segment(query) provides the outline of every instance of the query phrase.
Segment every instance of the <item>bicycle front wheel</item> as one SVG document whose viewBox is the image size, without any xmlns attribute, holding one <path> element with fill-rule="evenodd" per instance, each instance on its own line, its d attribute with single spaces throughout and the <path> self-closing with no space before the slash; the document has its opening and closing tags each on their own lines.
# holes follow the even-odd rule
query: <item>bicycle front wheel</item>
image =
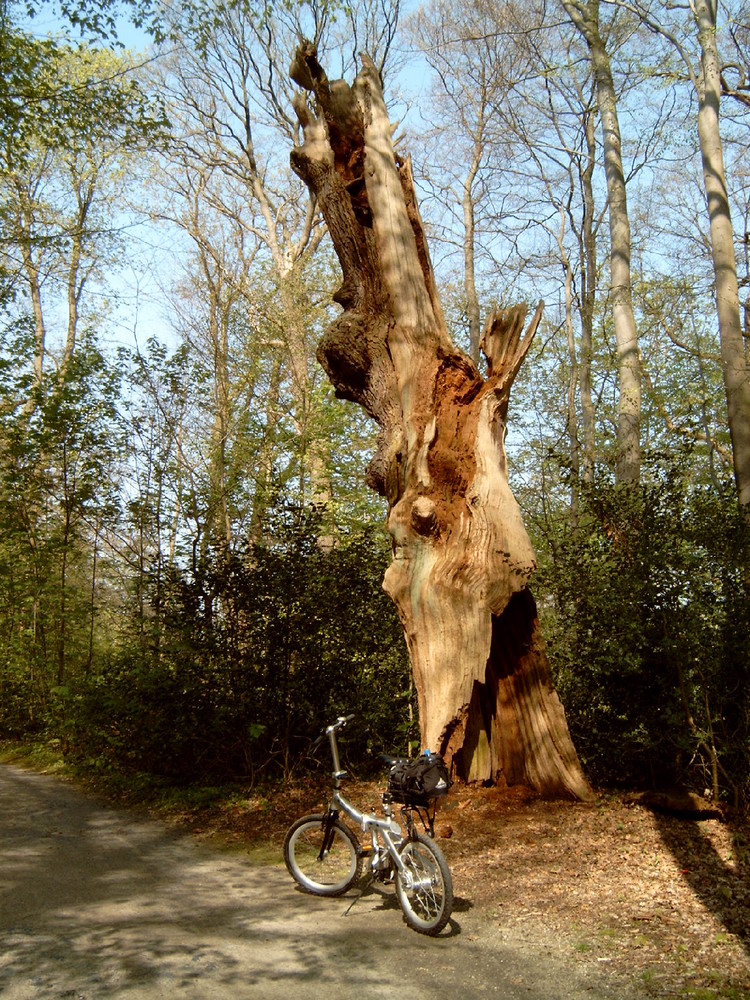
<svg viewBox="0 0 750 1000">
<path fill-rule="evenodd" d="M 326 835 L 326 814 L 311 814 L 296 821 L 286 835 L 284 846 L 284 860 L 291 875 L 305 891 L 322 896 L 338 896 L 348 891 L 360 878 L 362 867 L 362 857 L 359 844 L 351 831 L 337 819 L 333 825 L 328 849 L 322 852 Z"/>
<path fill-rule="evenodd" d="M 396 893 L 406 921 L 417 932 L 432 936 L 438 935 L 450 919 L 453 903 L 452 877 L 446 861 L 440 848 L 430 839 L 420 833 L 405 842 L 400 852 L 400 857 L 406 869 L 405 873 L 397 872 L 396 883 Z"/>
</svg>

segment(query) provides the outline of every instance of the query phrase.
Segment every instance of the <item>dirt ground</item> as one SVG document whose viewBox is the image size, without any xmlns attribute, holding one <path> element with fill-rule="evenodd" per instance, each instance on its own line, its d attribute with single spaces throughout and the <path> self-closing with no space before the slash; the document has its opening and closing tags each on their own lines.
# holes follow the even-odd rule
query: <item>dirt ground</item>
<svg viewBox="0 0 750 1000">
<path fill-rule="evenodd" d="M 698 820 L 679 818 L 629 803 L 621 796 L 599 795 L 594 805 L 542 801 L 525 790 L 463 789 L 453 792 L 443 803 L 436 821 L 437 834 L 453 872 L 455 894 L 475 908 L 496 930 L 518 933 L 541 950 L 552 941 L 568 950 L 578 963 L 593 963 L 629 980 L 642 996 L 750 999 L 750 830 L 747 825 L 714 818 Z M 325 791 L 302 786 L 280 797 L 238 796 L 224 809 L 172 816 L 172 823 L 189 824 L 202 839 L 227 841 L 243 850 L 265 852 L 270 861 L 280 850 L 285 829 L 295 817 L 323 803 Z M 362 808 L 377 807 L 380 785 L 349 782 L 346 794 Z"/>
<path fill-rule="evenodd" d="M 119 808 L 52 776 L 3 764 L 0 768 L 0 995 L 6 1000 L 206 1000 L 286 1000 L 291 996 L 322 1000 L 335 996 L 356 996 L 360 1000 L 388 1000 L 401 993 L 415 1000 L 460 996 L 463 1000 L 640 1000 L 649 996 L 603 966 L 581 963 L 578 953 L 567 950 L 546 932 L 536 939 L 518 929 L 488 925 L 486 914 L 465 897 L 457 897 L 449 925 L 438 938 L 426 938 L 405 926 L 392 888 L 361 882 L 342 898 L 316 898 L 298 890 L 280 860 L 279 828 L 271 824 L 272 839 L 250 850 L 247 834 L 224 832 L 236 849 L 226 851 L 207 831 L 202 839 L 191 837 L 183 821 L 170 829 L 133 809 Z M 234 794 L 235 809 L 247 819 L 242 793 Z"/>
</svg>

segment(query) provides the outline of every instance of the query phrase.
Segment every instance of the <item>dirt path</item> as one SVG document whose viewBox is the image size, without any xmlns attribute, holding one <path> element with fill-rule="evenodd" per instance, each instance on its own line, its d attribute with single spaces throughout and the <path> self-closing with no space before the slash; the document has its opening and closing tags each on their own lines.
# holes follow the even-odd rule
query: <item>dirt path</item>
<svg viewBox="0 0 750 1000">
<path fill-rule="evenodd" d="M 579 967 L 548 941 L 542 944 L 488 927 L 468 901 L 459 899 L 449 935 L 433 940 L 415 934 L 404 925 L 393 896 L 370 891 L 337 900 L 321 900 L 297 892 L 282 865 L 254 865 L 240 854 L 212 850 L 151 821 L 101 805 L 56 779 L 0 764 L 0 995 L 6 1000 L 29 998 L 232 998 L 327 998 L 335 991 L 362 999 L 391 997 L 401 989 L 413 1000 L 447 997 L 544 1000 L 636 996 L 594 968 Z"/>
</svg>

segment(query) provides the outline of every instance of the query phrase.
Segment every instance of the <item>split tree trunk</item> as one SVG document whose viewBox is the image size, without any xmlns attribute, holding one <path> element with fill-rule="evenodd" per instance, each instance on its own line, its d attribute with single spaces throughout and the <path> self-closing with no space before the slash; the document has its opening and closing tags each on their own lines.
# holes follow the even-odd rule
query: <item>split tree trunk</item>
<svg viewBox="0 0 750 1000">
<path fill-rule="evenodd" d="M 314 96 L 314 110 L 300 94 L 295 105 L 306 141 L 291 153 L 292 168 L 307 182 L 325 217 L 343 272 L 343 283 L 334 297 L 344 310 L 322 338 L 317 354 L 340 397 L 359 403 L 380 427 L 378 447 L 368 469 L 368 484 L 388 499 L 393 558 L 383 584 L 397 606 L 405 633 L 418 694 L 423 745 L 446 755 L 458 777 L 468 781 L 527 783 L 543 794 L 585 798 L 591 797 L 569 736 L 563 709 L 554 691 L 528 581 L 535 568 L 535 556 L 509 485 L 503 441 L 510 388 L 534 336 L 541 314 L 541 303 L 524 335 L 525 306 L 492 314 L 485 327 L 481 345 L 488 363 L 488 379 L 483 379 L 473 361 L 453 345 L 444 321 L 413 186 L 410 162 L 395 156 L 379 74 L 367 56 L 351 88 L 343 81 L 329 82 L 310 45 L 302 45 L 290 70 L 293 80 Z"/>
</svg>

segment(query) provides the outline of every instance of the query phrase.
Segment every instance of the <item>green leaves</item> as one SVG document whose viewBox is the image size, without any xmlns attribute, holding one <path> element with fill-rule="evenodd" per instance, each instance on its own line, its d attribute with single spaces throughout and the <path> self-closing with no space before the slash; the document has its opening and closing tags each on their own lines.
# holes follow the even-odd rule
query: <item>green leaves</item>
<svg viewBox="0 0 750 1000">
<path fill-rule="evenodd" d="M 560 693 L 578 750 L 595 781 L 649 785 L 688 783 L 701 790 L 712 785 L 710 755 L 716 753 L 723 769 L 722 793 L 730 799 L 750 795 L 747 779 L 750 761 L 750 594 L 747 567 L 750 563 L 750 535 L 739 514 L 735 494 L 692 485 L 688 465 L 651 463 L 642 488 L 624 491 L 602 483 L 583 491 L 579 530 L 557 536 L 553 560 L 541 581 L 550 593 L 550 613 L 544 617 Z"/>
<path fill-rule="evenodd" d="M 86 756 L 99 753 L 121 768 L 152 772 L 182 782 L 254 777 L 258 772 L 287 775 L 304 766 L 303 751 L 325 722 L 339 714 L 353 712 L 358 716 L 348 744 L 360 765 L 374 747 L 404 752 L 413 733 L 409 665 L 396 613 L 380 586 L 387 557 L 382 538 L 368 531 L 353 532 L 331 548 L 321 546 L 319 516 L 290 506 L 278 507 L 272 533 L 237 558 L 212 557 L 196 566 L 192 574 L 172 568 L 161 581 L 151 578 L 152 606 L 160 609 L 141 645 L 136 642 L 138 614 L 102 673 L 84 683 L 81 707 L 75 718 L 74 752 Z"/>
<path fill-rule="evenodd" d="M 82 149 L 90 145 L 117 144 L 124 149 L 133 149 L 146 143 L 153 145 L 165 141 L 168 129 L 163 107 L 159 101 L 146 93 L 132 73 L 132 62 L 109 51 L 92 49 L 85 45 L 72 46 L 54 39 L 40 40 L 6 23 L 0 26 L 0 56 L 4 71 L 0 84 L 0 169 L 5 173 L 19 169 L 34 150 L 48 150 L 58 154 Z"/>
<path fill-rule="evenodd" d="M 116 411 L 119 377 L 93 343 L 83 343 L 64 372 L 47 379 L 33 409 L 21 404 L 29 378 L 25 354 L 4 352 L 0 398 L 0 634 L 4 636 L 5 654 L 0 666 L 0 705 L 0 733 L 16 734 L 49 724 L 54 731 L 76 706 L 77 684 L 92 664 L 96 610 L 93 599 L 100 534 L 116 525 L 119 506 L 116 491 L 119 436 Z"/>
</svg>

